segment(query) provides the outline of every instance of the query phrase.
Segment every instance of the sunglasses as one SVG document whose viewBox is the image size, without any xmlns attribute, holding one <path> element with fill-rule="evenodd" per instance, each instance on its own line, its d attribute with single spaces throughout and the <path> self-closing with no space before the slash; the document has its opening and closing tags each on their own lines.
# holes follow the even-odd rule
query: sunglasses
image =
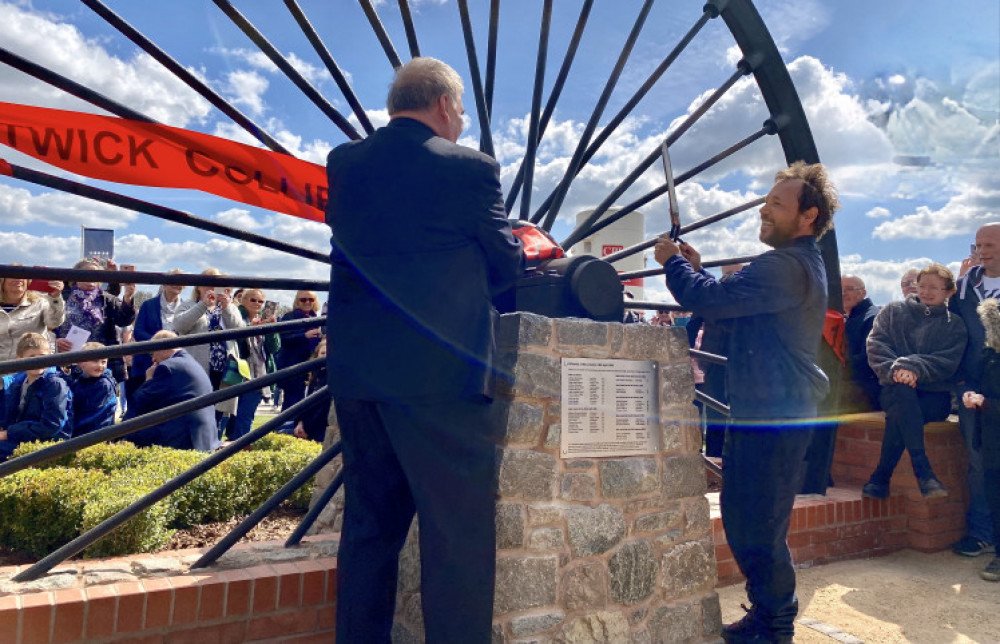
<svg viewBox="0 0 1000 644">
<path fill-rule="evenodd" d="M 315 298 L 299 298 L 298 301 L 300 302 L 307 303 L 311 303 L 315 302 Z"/>
<path fill-rule="evenodd" d="M 254 298 L 247 298 L 248 301 L 254 303 L 264 303 L 265 301 L 266 300 Z"/>
</svg>

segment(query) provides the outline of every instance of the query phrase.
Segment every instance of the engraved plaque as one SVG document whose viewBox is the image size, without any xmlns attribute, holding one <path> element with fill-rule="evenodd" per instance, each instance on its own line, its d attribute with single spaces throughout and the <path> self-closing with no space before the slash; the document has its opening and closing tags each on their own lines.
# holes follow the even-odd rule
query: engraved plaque
<svg viewBox="0 0 1000 644">
<path fill-rule="evenodd" d="M 613 359 L 564 358 L 561 362 L 562 370 L 562 421 L 560 453 L 562 457 L 609 457 L 657 453 L 658 423 L 657 376 L 656 362 Z"/>
</svg>

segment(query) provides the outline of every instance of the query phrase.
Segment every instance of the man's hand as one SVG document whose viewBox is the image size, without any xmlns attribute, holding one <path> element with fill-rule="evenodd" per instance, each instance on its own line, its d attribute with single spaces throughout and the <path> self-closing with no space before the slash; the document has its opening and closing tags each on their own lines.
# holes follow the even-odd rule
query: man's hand
<svg viewBox="0 0 1000 644">
<path fill-rule="evenodd" d="M 969 391 L 968 391 L 963 394 L 962 401 L 965 407 L 969 409 L 974 409 L 983 406 L 985 399 L 984 395 Z"/>
<path fill-rule="evenodd" d="M 664 265 L 673 255 L 682 254 L 680 248 L 666 233 L 658 238 L 654 248 L 654 257 L 657 263 Z"/>
<path fill-rule="evenodd" d="M 153 373 L 154 373 L 159 363 L 154 362 L 150 367 L 148 367 L 145 373 L 145 380 L 149 380 L 153 377 Z"/>
<path fill-rule="evenodd" d="M 681 254 L 691 265 L 694 271 L 700 271 L 702 267 L 700 254 L 696 249 L 686 242 L 681 242 L 679 249 Z"/>
<path fill-rule="evenodd" d="M 301 439 L 307 439 L 308 437 L 304 429 L 303 421 L 298 421 L 293 430 L 293 435 Z"/>
<path fill-rule="evenodd" d="M 4 441 L 8 439 L 8 435 L 6 430 L 4 430 L 0 429 L 0 441 Z"/>
<path fill-rule="evenodd" d="M 893 372 L 893 378 L 894 382 L 904 384 L 916 388 L 917 384 L 917 376 L 915 372 L 905 369 L 898 369 Z"/>
</svg>

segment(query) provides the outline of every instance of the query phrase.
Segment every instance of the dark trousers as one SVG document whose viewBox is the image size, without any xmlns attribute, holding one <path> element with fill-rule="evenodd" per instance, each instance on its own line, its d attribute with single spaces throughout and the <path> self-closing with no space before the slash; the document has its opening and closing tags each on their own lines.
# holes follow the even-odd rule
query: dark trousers
<svg viewBox="0 0 1000 644">
<path fill-rule="evenodd" d="M 460 400 L 431 404 L 401 404 L 339 399 L 334 401 L 343 447 L 345 507 L 338 561 L 337 643 L 389 644 L 397 586 L 398 556 L 415 512 L 419 515 L 422 606 L 428 644 L 489 642 L 491 638 L 495 560 L 495 445 L 486 404 Z"/>
<path fill-rule="evenodd" d="M 915 389 L 902 383 L 893 383 L 882 388 L 880 401 L 886 416 L 886 424 L 879 463 L 871 477 L 870 481 L 879 485 L 888 485 L 894 470 L 905 450 L 909 452 L 915 475 L 919 481 L 935 477 L 925 452 L 924 435 L 924 423 L 944 420 L 950 412 L 950 393 L 946 391 L 930 391 Z"/>
<path fill-rule="evenodd" d="M 306 391 L 305 374 L 301 374 L 293 377 L 286 378 L 278 382 L 278 385 L 283 391 L 281 411 L 285 411 L 290 407 L 304 399 Z"/>
<path fill-rule="evenodd" d="M 805 456 L 811 437 L 810 425 L 798 425 L 793 421 L 775 422 L 770 425 L 757 425 L 752 428 L 735 428 L 730 425 L 723 451 L 723 487 L 720 497 L 722 518 L 727 540 L 736 561 L 747 580 L 746 590 L 757 620 L 776 635 L 792 635 L 798 606 L 795 590 L 795 574 L 786 540 L 795 496 L 801 487 L 805 468 Z"/>
</svg>

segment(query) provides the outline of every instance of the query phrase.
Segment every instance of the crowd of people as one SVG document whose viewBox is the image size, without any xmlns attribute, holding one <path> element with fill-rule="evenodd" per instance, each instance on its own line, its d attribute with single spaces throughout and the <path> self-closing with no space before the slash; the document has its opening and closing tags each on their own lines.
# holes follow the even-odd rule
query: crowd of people
<svg viewBox="0 0 1000 644">
<path fill-rule="evenodd" d="M 69 366 L 32 369 L 4 376 L 0 407 L 0 461 L 7 460 L 22 442 L 61 440 L 81 435 L 274 372 L 277 368 L 297 365 L 317 352 L 317 344 L 325 348 L 321 328 L 301 332 L 267 333 L 244 338 L 98 360 L 85 360 Z M 28 279 L 0 279 L 0 359 L 26 358 L 72 351 L 98 349 L 127 342 L 157 340 L 276 322 L 276 302 L 265 310 L 266 296 L 262 290 L 195 286 L 189 299 L 183 298 L 184 285 L 164 285 L 135 310 L 136 285 L 53 281 L 29 284 Z M 277 386 L 249 390 L 241 395 L 124 436 L 139 446 L 157 445 L 205 451 L 217 449 L 225 438 L 232 441 L 248 434 L 263 397 L 277 400 L 284 391 L 285 409 L 325 382 L 325 369 L 280 381 Z M 323 442 L 329 405 L 313 406 L 308 417 L 281 430 L 306 439 Z M 319 310 L 318 297 L 308 290 L 296 293 L 294 308 L 280 319 L 284 321 L 316 316 Z M 74 270 L 117 270 L 114 261 L 88 258 L 74 264 Z M 212 267 L 201 274 L 217 276 L 221 273 Z M 166 274 L 180 274 L 179 268 Z"/>
</svg>

